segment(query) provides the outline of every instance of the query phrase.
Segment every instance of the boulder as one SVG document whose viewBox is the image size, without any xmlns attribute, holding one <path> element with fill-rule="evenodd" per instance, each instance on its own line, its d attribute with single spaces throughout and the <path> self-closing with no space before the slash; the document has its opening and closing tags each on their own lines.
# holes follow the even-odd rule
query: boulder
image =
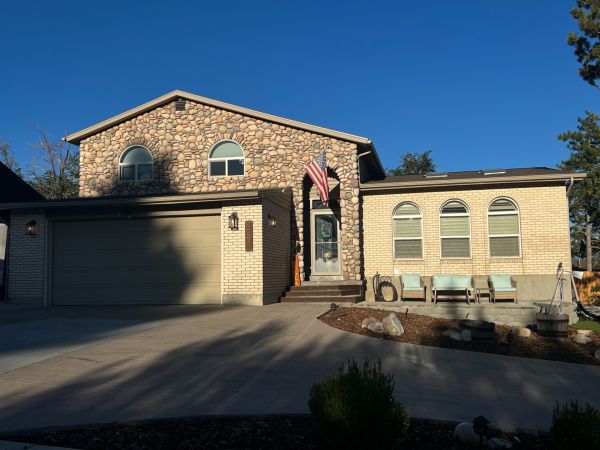
<svg viewBox="0 0 600 450">
<path fill-rule="evenodd" d="M 597 349 L 594 354 L 595 359 L 600 360 L 600 349 Z"/>
<path fill-rule="evenodd" d="M 370 331 L 374 333 L 383 333 L 384 329 L 383 324 L 380 322 L 376 321 L 376 322 L 369 323 L 366 328 Z"/>
<path fill-rule="evenodd" d="M 362 320 L 361 328 L 367 328 L 370 323 L 374 323 L 379 321 L 373 317 L 368 317 Z"/>
<path fill-rule="evenodd" d="M 442 336 L 445 336 L 457 341 L 461 341 L 461 333 L 454 329 L 446 329 L 442 334 Z"/>
<path fill-rule="evenodd" d="M 463 329 L 460 334 L 461 338 L 461 341 L 469 342 L 472 340 L 471 331 L 468 329 Z"/>
<path fill-rule="evenodd" d="M 572 336 L 572 338 L 573 342 L 584 345 L 587 344 L 592 341 L 592 338 L 581 334 L 576 334 Z"/>
<path fill-rule="evenodd" d="M 593 331 L 591 330 L 578 330 L 575 332 L 579 335 L 582 335 L 587 337 L 591 337 L 593 335 Z"/>
<path fill-rule="evenodd" d="M 514 336 L 521 337 L 530 337 L 531 335 L 531 331 L 529 328 L 523 327 L 515 327 L 512 329 Z"/>
<path fill-rule="evenodd" d="M 401 323 L 396 314 L 391 313 L 382 320 L 383 328 L 384 333 L 391 336 L 399 336 L 404 333 L 404 329 Z"/>
<path fill-rule="evenodd" d="M 454 437 L 460 442 L 464 445 L 468 447 L 479 448 L 480 444 L 480 436 L 475 432 L 471 423 L 461 423 L 456 426 L 454 433 Z"/>
</svg>

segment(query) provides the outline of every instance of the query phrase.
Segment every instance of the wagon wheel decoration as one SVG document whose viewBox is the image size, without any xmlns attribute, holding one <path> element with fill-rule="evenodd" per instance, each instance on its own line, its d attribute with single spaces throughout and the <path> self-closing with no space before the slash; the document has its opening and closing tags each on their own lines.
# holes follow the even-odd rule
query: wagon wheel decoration
<svg viewBox="0 0 600 450">
<path fill-rule="evenodd" d="M 398 300 L 398 293 L 396 288 L 392 282 L 392 277 L 386 276 L 382 276 L 377 272 L 373 278 L 373 290 L 375 298 L 375 301 L 384 302 L 394 302 Z M 392 294 L 391 298 L 386 298 L 383 294 L 383 289 L 387 288 L 392 290 Z"/>
</svg>

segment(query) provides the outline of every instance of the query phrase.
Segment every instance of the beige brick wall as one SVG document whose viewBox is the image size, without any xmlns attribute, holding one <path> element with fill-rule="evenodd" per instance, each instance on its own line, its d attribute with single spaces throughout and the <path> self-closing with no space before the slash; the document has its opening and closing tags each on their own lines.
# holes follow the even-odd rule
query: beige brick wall
<svg viewBox="0 0 600 450">
<path fill-rule="evenodd" d="M 47 224 L 44 212 L 37 210 L 13 210 L 11 216 L 9 234 L 8 259 L 8 300 L 17 303 L 24 303 L 43 304 L 45 280 L 45 265 Z M 25 224 L 34 219 L 37 223 L 37 234 L 33 236 L 25 235 Z"/>
<path fill-rule="evenodd" d="M 291 210 L 273 202 L 269 201 L 265 201 L 263 208 L 263 241 L 264 245 L 263 274 L 263 285 L 264 299 L 265 303 L 271 303 L 277 301 L 290 284 L 291 280 L 291 241 L 290 243 Z M 268 223 L 269 214 L 276 219 L 276 225 L 272 228 Z"/>
<path fill-rule="evenodd" d="M 568 203 L 564 186 L 539 186 L 517 187 L 513 186 L 484 189 L 470 189 L 442 191 L 388 193 L 384 194 L 364 194 L 363 199 L 364 260 L 366 277 L 378 273 L 388 275 L 397 275 L 401 273 L 418 273 L 424 276 L 436 274 L 462 274 L 485 275 L 493 273 L 507 273 L 515 275 L 529 275 L 554 274 L 558 263 L 562 262 L 570 271 L 570 243 L 568 217 Z M 487 213 L 489 204 L 498 197 L 509 197 L 516 203 L 520 211 L 521 237 L 521 258 L 490 258 L 487 225 Z M 470 208 L 472 257 L 468 259 L 441 259 L 440 254 L 439 213 L 442 204 L 451 199 L 463 200 Z M 400 202 L 411 201 L 421 208 L 423 220 L 424 258 L 418 261 L 393 260 L 392 219 L 393 210 Z"/>
<path fill-rule="evenodd" d="M 222 298 L 223 304 L 263 304 L 263 207 L 259 204 L 249 204 L 241 202 L 224 206 L 221 213 L 221 227 L 222 233 L 221 256 Z M 245 248 L 245 221 L 253 221 L 253 250 L 248 253 Z M 229 217 L 232 212 L 236 212 L 239 219 L 239 229 L 235 231 L 229 229 Z"/>
</svg>

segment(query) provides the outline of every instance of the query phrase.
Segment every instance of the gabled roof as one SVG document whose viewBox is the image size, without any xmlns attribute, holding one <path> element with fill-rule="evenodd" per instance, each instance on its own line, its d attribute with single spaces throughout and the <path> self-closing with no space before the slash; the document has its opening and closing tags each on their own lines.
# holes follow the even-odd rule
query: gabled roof
<svg viewBox="0 0 600 450">
<path fill-rule="evenodd" d="M 76 145 L 86 138 L 139 115 L 180 98 L 226 110 L 259 119 L 300 129 L 346 141 L 353 142 L 357 144 L 368 145 L 372 144 L 371 140 L 367 138 L 317 126 L 298 121 L 277 116 L 246 108 L 182 91 L 175 90 L 164 95 L 125 112 L 110 118 L 84 129 L 66 136 L 63 140 Z"/>
<path fill-rule="evenodd" d="M 380 190 L 462 186 L 498 184 L 553 182 L 565 182 L 571 179 L 580 180 L 586 177 L 586 173 L 564 171 L 545 167 L 534 167 L 530 168 L 496 169 L 490 169 L 475 171 L 445 172 L 417 175 L 387 176 L 383 180 L 369 181 L 361 184 L 361 190 Z"/>
<path fill-rule="evenodd" d="M 40 201 L 45 200 L 45 197 L 39 193 L 19 176 L 10 169 L 7 166 L 0 162 L 0 202 L 12 202 L 35 201 Z"/>
</svg>

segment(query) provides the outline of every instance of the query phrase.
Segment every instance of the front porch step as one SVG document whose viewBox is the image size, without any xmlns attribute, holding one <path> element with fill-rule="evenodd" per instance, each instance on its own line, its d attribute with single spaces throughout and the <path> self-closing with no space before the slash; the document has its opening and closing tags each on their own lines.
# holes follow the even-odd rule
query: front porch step
<svg viewBox="0 0 600 450">
<path fill-rule="evenodd" d="M 328 282 L 305 282 L 300 286 L 291 286 L 281 299 L 281 302 L 310 302 L 333 303 L 356 303 L 364 300 L 364 285 L 360 282 Z"/>
</svg>

